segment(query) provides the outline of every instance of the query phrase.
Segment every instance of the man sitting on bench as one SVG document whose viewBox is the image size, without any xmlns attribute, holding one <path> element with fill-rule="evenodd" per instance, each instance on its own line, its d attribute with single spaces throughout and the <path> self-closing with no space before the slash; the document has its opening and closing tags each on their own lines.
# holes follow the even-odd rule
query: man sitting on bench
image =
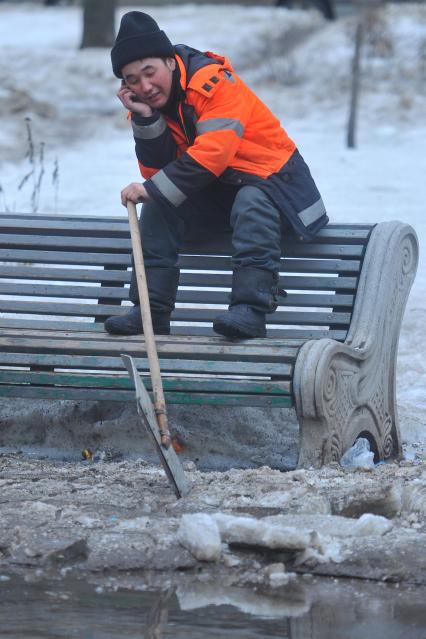
<svg viewBox="0 0 426 639">
<path fill-rule="evenodd" d="M 173 45 L 151 16 L 132 10 L 123 16 L 111 56 L 113 72 L 122 82 L 117 95 L 130 114 L 137 156 L 144 183 L 130 183 L 121 193 L 122 204 L 143 202 L 140 225 L 154 333 L 170 334 L 170 315 L 174 307 L 179 278 L 178 255 L 188 228 L 197 227 L 208 237 L 209 230 L 232 227 L 233 265 L 232 291 L 229 310 L 218 315 L 212 324 L 215 332 L 229 337 L 250 338 L 266 336 L 265 316 L 277 308 L 282 229 L 292 229 L 300 240 L 309 240 L 329 222 L 323 202 L 304 160 L 278 120 L 249 87 L 239 78 L 226 58 L 209 52 L 203 53 L 185 45 Z M 135 304 L 127 314 L 108 318 L 104 327 L 111 334 L 133 335 L 143 332 L 134 269 L 128 298 Z"/>
</svg>

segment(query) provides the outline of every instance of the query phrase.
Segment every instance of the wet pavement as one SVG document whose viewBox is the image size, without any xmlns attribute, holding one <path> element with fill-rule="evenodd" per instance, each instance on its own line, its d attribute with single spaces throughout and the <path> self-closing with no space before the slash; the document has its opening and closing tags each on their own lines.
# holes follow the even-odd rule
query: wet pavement
<svg viewBox="0 0 426 639">
<path fill-rule="evenodd" d="M 121 637 L 131 639 L 212 639 L 218 637 L 229 639 L 265 639 L 269 637 L 290 639 L 425 639 L 426 632 L 425 588 L 356 581 L 299 577 L 290 587 L 271 589 L 233 586 L 223 582 L 206 581 L 195 575 L 180 575 L 171 580 L 159 580 L 157 576 L 132 574 L 112 576 L 93 575 L 86 581 L 73 574 L 54 579 L 39 571 L 26 575 L 0 576 L 0 637 L 11 639 L 74 639 L 114 639 Z"/>
</svg>

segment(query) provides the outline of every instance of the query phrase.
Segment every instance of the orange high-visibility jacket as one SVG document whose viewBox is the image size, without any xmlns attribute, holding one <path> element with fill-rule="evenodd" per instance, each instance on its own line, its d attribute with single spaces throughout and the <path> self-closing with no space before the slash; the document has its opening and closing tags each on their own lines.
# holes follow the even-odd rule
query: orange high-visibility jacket
<svg viewBox="0 0 426 639">
<path fill-rule="evenodd" d="M 236 75 L 227 59 L 209 52 L 202 53 L 184 45 L 177 45 L 174 50 L 180 76 L 179 97 L 174 117 L 157 112 L 149 119 L 132 113 L 132 124 L 140 170 L 146 180 L 144 185 L 152 198 L 175 208 L 193 194 L 217 179 L 234 185 L 254 184 L 267 191 L 299 233 L 307 239 L 328 221 L 323 203 L 307 168 L 306 183 L 306 197 L 290 214 L 283 203 L 282 184 L 276 181 L 297 148 L 281 126 L 279 121 L 249 87 Z M 309 211 L 303 224 L 303 212 Z"/>
</svg>

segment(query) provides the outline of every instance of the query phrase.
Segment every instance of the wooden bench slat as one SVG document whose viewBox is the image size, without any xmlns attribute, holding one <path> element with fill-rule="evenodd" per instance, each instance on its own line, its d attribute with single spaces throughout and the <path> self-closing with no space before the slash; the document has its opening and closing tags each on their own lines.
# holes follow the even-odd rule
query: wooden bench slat
<svg viewBox="0 0 426 639">
<path fill-rule="evenodd" d="M 11 296 L 38 297 L 69 298 L 92 299 L 105 298 L 121 300 L 128 300 L 128 289 L 123 286 L 117 287 L 99 286 L 82 286 L 70 284 L 32 283 L 20 283 L 16 282 L 10 283 L 5 283 L 0 281 L 0 294 Z M 0 309 L 2 305 L 2 301 L 0 297 Z"/>
<path fill-rule="evenodd" d="M 123 314 L 127 311 L 128 307 L 89 303 L 85 304 L 60 302 L 25 301 L 0 299 L 0 313 L 25 313 L 33 315 L 40 314 L 54 316 L 105 317 Z M 350 313 L 338 312 L 328 312 L 314 311 L 310 312 L 296 311 L 279 311 L 267 316 L 267 323 L 273 324 L 290 325 L 323 326 L 327 326 L 331 324 L 348 325 L 350 321 Z M 210 309 L 200 308 L 182 307 L 175 309 L 172 315 L 173 321 L 190 322 L 211 322 L 221 309 Z"/>
<path fill-rule="evenodd" d="M 29 322 L 27 327 L 14 325 L 9 328 L 5 328 L 0 335 L 36 338 L 41 337 L 49 337 L 49 339 L 82 339 L 111 342 L 121 345 L 134 344 L 144 344 L 144 338 L 143 334 L 126 336 L 111 335 L 104 331 L 103 324 L 96 324 L 99 330 L 93 331 L 87 329 L 87 324 L 74 322 L 72 328 L 79 327 L 79 330 L 59 330 L 56 326 L 56 322 L 43 319 L 41 328 L 35 327 Z M 184 342 L 195 346 L 199 344 L 206 344 L 220 347 L 234 343 L 221 336 L 213 334 L 209 336 L 189 336 L 184 340 L 180 337 L 172 335 L 156 335 L 156 342 L 160 344 L 180 344 Z M 267 346 L 268 348 L 289 349 L 294 350 L 303 345 L 304 340 L 300 339 L 293 340 L 279 339 L 251 338 L 244 340 L 239 340 L 237 345 L 246 344 L 248 348 L 255 346 Z M 0 317 L 0 326 L 3 318 Z"/>
<path fill-rule="evenodd" d="M 15 247 L 18 249 L 34 246 L 47 249 L 51 248 L 75 251 L 88 251 L 95 252 L 108 250 L 113 253 L 130 251 L 131 247 L 130 238 L 125 238 L 105 237 L 105 238 L 81 236 L 40 235 L 32 234 L 27 235 L 21 234 L 0 234 L 0 247 Z"/>
<path fill-rule="evenodd" d="M 83 266 L 114 266 L 127 267 L 131 266 L 131 253 L 90 253 L 86 250 L 81 252 L 69 251 L 36 250 L 0 247 L 0 261 L 17 263 L 22 262 L 31 262 L 45 264 L 67 264 Z M 303 250 L 297 246 L 288 251 L 287 257 L 298 257 L 326 259 L 354 259 L 362 257 L 364 248 L 360 246 L 318 245 L 306 245 Z M 230 270 L 230 261 L 229 256 L 225 256 L 227 267 L 223 269 L 219 268 L 210 270 Z M 199 264 L 203 261 L 197 256 L 192 256 L 192 264 Z M 185 257 L 181 257 L 179 264 L 184 263 Z"/>
<path fill-rule="evenodd" d="M 360 269 L 360 260 L 330 259 L 314 259 L 306 260 L 299 258 L 295 259 L 281 258 L 280 270 L 281 272 L 314 273 L 318 274 L 331 273 L 358 273 Z"/>
<path fill-rule="evenodd" d="M 53 249 L 80 252 L 102 252 L 106 251 L 114 253 L 131 252 L 131 245 L 130 238 L 99 236 L 88 237 L 87 234 L 78 236 L 68 235 L 38 235 L 31 232 L 27 234 L 18 234 L 0 233 L 0 248 L 6 248 L 25 249 L 35 247 L 45 250 Z M 326 234 L 327 229 L 323 229 L 325 234 L 316 236 L 315 241 L 306 244 L 301 242 L 283 242 L 283 255 L 288 256 L 300 255 L 307 256 L 312 255 L 325 256 L 333 253 L 332 257 L 347 256 L 361 256 L 365 245 L 357 236 L 363 232 L 367 237 L 369 232 L 341 231 L 335 238 L 331 232 Z M 221 236 L 216 242 L 213 238 L 210 242 L 187 243 L 183 248 L 182 252 L 203 251 L 230 255 L 230 246 L 223 248 L 223 240 Z"/>
<path fill-rule="evenodd" d="M 95 388 L 128 389 L 133 389 L 134 385 L 127 373 L 119 374 L 95 374 L 76 372 L 45 372 L 0 370 L 0 393 L 2 384 L 10 385 L 15 384 L 36 384 L 42 386 L 57 386 Z M 246 394 L 286 395 L 290 394 L 290 383 L 282 381 L 234 379 L 187 377 L 177 377 L 163 376 L 162 383 L 165 391 L 178 392 L 204 392 Z M 147 390 L 152 390 L 152 384 L 149 376 L 143 376 L 143 382 Z"/>
<path fill-rule="evenodd" d="M 125 231 L 129 235 L 128 216 L 88 216 L 68 214 L 64 215 L 58 214 L 53 215 L 27 214 L 18 213 L 15 215 L 5 214 L 0 217 L 0 229 L 20 229 L 24 230 L 41 229 L 49 231 L 53 229 L 66 230 L 77 230 L 83 235 L 89 230 L 95 233 L 105 230 L 112 233 Z M 361 239 L 365 238 L 374 226 L 374 224 L 363 223 L 355 224 L 346 224 L 330 223 L 318 233 L 317 237 L 340 237 L 355 236 Z"/>
<path fill-rule="evenodd" d="M 34 385 L 0 385 L 0 396 L 7 397 L 41 399 L 84 400 L 135 402 L 135 391 L 104 389 L 53 387 L 45 387 Z M 212 405 L 235 406 L 272 407 L 293 407 L 293 400 L 291 395 L 230 395 L 210 393 L 187 393 L 165 392 L 166 404 Z"/>
<path fill-rule="evenodd" d="M 58 331 L 89 331 L 98 334 L 104 331 L 103 322 L 95 322 L 91 319 L 86 321 L 70 320 L 67 321 L 54 319 L 47 317 L 44 319 L 40 318 L 34 319 L 29 319 L 25 316 L 10 317 L 0 315 L 0 328 L 11 328 L 18 329 L 25 328 L 39 330 L 50 330 L 52 329 Z"/>
<path fill-rule="evenodd" d="M 361 246 L 366 246 L 372 227 L 361 229 L 342 227 L 334 227 L 328 226 L 320 231 L 312 242 L 308 244 L 292 234 L 284 235 L 282 245 L 284 254 L 290 249 L 295 246 L 299 246 L 303 248 L 312 244 L 339 244 L 348 245 L 357 244 Z M 204 230 L 187 237 L 183 247 L 183 252 L 191 253 L 196 252 L 218 254 L 232 254 L 232 235 L 221 229 L 216 233 L 213 231 L 209 231 L 208 239 L 206 239 Z"/>
<path fill-rule="evenodd" d="M 92 214 L 87 215 L 83 213 L 76 214 L 70 213 L 35 213 L 16 212 L 13 216 L 14 219 L 19 219 L 32 221 L 34 219 L 45 221 L 49 221 L 52 220 L 60 224 L 67 221 L 78 222 L 76 221 L 97 223 L 101 220 L 105 220 L 122 224 L 128 226 L 128 220 L 127 215 L 108 215 L 96 216 Z M 9 219 L 13 217 L 9 214 L 5 213 L 1 216 Z"/>
<path fill-rule="evenodd" d="M 348 228 L 325 226 L 316 236 L 314 241 L 320 243 L 327 242 L 347 244 L 366 244 L 373 227 L 361 228 Z"/>
<path fill-rule="evenodd" d="M 145 353 L 144 341 L 136 342 L 115 340 L 111 337 L 111 341 L 91 339 L 73 339 L 67 338 L 54 340 L 50 338 L 42 337 L 38 338 L 13 336 L 11 337 L 0 335 L 0 351 L 5 352 L 21 353 L 26 352 L 30 353 L 89 354 L 100 356 L 124 353 L 139 356 Z M 195 349 L 192 343 L 186 344 L 183 339 L 172 342 L 157 342 L 157 350 L 160 356 L 169 358 L 178 357 L 189 357 L 194 360 L 212 360 L 244 362 L 248 361 L 267 362 L 282 362 L 283 370 L 288 370 L 288 366 L 285 362 L 279 347 L 264 345 L 252 345 L 246 341 L 242 344 L 236 343 L 230 343 L 225 341 L 221 344 L 217 343 L 199 343 Z"/>
<path fill-rule="evenodd" d="M 358 273 L 360 269 L 360 256 L 356 259 L 351 259 L 344 256 L 340 256 L 336 258 L 321 257 L 311 257 L 307 258 L 297 257 L 282 257 L 281 260 L 280 270 L 290 272 L 323 273 L 328 273 L 351 272 Z M 212 256 L 180 255 L 178 263 L 181 269 L 199 270 L 201 266 L 204 270 L 217 271 L 232 271 L 232 265 L 230 256 Z"/>
<path fill-rule="evenodd" d="M 124 270 L 105 270 L 102 268 L 93 268 L 89 269 L 77 268 L 69 269 L 71 268 L 45 267 L 37 265 L 16 266 L 0 265 L 0 278 L 6 279 L 23 280 L 58 281 L 69 282 L 67 281 L 93 283 L 116 282 L 119 284 L 124 284 L 130 282 L 131 272 Z"/>
<path fill-rule="evenodd" d="M 86 239 L 90 236 L 101 243 L 108 238 L 129 241 L 129 230 L 127 220 L 123 222 L 105 221 L 100 218 L 96 221 L 89 221 L 82 219 L 74 221 L 66 220 L 61 221 L 54 219 L 42 219 L 35 217 L 30 221 L 17 218 L 0 218 L 0 243 L 3 236 L 9 244 L 10 240 L 15 242 L 14 236 L 23 238 L 27 236 L 31 238 L 41 237 L 40 243 L 49 245 L 50 237 L 57 237 L 63 239 L 69 238 L 71 247 L 75 245 L 74 238 Z M 360 228 L 334 227 L 330 225 L 318 233 L 315 239 L 316 243 L 335 243 L 350 244 L 357 243 L 365 244 L 372 227 L 368 228 Z M 297 240 L 291 235 L 284 238 L 284 245 L 292 244 Z M 191 247 L 196 243 L 201 244 L 200 238 L 195 238 L 188 243 Z M 226 233 L 229 245 L 231 235 Z M 219 240 L 223 242 L 223 232 Z"/>
<path fill-rule="evenodd" d="M 7 359 L 6 353 L 19 353 L 20 349 L 12 346 L 26 345 L 32 342 L 34 347 L 30 352 L 42 353 L 47 340 L 52 348 L 51 352 L 57 351 L 66 344 L 68 350 L 77 349 L 80 343 L 84 343 L 88 350 L 92 344 L 91 351 L 98 357 L 104 354 L 115 355 L 130 351 L 141 354 L 145 352 L 145 343 L 142 336 L 132 336 L 120 337 L 103 334 L 80 332 L 74 333 L 47 331 L 39 331 L 4 329 L 0 337 L 4 353 L 0 356 Z M 241 340 L 235 343 L 230 343 L 219 337 L 190 337 L 183 339 L 172 335 L 163 340 L 156 338 L 157 348 L 161 357 L 172 351 L 177 356 L 180 352 L 191 359 L 203 359 L 203 353 L 208 356 L 220 361 L 222 353 L 225 359 L 229 359 L 228 355 L 236 352 L 241 354 L 241 350 L 249 356 L 253 353 L 264 352 L 270 361 L 293 363 L 302 341 L 295 340 L 294 344 L 285 340 Z M 191 349 L 196 353 L 197 357 L 191 358 Z"/>
<path fill-rule="evenodd" d="M 82 213 L 77 214 L 69 213 L 31 213 L 17 212 L 12 214 L 8 213 L 4 213 L 0 214 L 0 219 L 28 220 L 33 221 L 34 219 L 48 221 L 53 221 L 62 224 L 70 221 L 74 222 L 78 221 L 96 224 L 102 221 L 117 223 L 128 227 L 128 218 L 123 209 L 118 208 L 124 212 L 120 215 L 116 215 L 102 214 L 102 216 Z M 350 223 L 329 222 L 326 228 L 338 230 L 343 229 L 366 230 L 374 228 L 375 223 L 360 222 Z M 318 232 L 323 234 L 323 229 Z"/>
<path fill-rule="evenodd" d="M 334 277 L 303 275 L 298 276 L 288 275 L 281 275 L 279 284 L 287 290 L 291 289 L 300 290 L 333 290 L 337 289 L 355 290 L 357 283 L 357 277 Z M 182 273 L 180 280 L 180 286 L 195 286 L 202 287 L 211 286 L 219 288 L 227 287 L 231 288 L 232 282 L 232 278 L 231 274 L 201 273 Z"/>
<path fill-rule="evenodd" d="M 299 244 L 287 247 L 287 250 L 285 254 L 288 257 L 295 257 L 300 256 L 307 257 L 338 258 L 362 258 L 364 251 L 364 246 L 358 245 L 320 244 L 309 244 L 302 246 Z"/>
<path fill-rule="evenodd" d="M 265 317 L 268 324 L 319 326 L 327 326 L 331 324 L 348 325 L 350 322 L 350 313 L 340 312 L 328 312 L 314 311 L 310 312 L 296 311 L 278 311 Z M 218 309 L 187 308 L 177 308 L 173 313 L 172 318 L 176 321 L 200 322 L 204 321 L 211 322 L 218 313 Z"/>
<path fill-rule="evenodd" d="M 36 284 L 4 283 L 0 282 L 0 294 L 18 296 L 54 297 L 92 299 L 107 298 L 113 300 L 128 301 L 128 288 L 120 287 L 80 286 L 45 284 Z M 309 307 L 336 307 L 340 306 L 347 307 L 353 305 L 354 295 L 328 295 L 299 293 L 301 294 L 289 294 L 285 297 L 280 298 L 279 305 L 286 307 L 290 306 Z M 179 289 L 177 297 L 177 303 L 218 304 L 223 305 L 229 303 L 229 293 L 224 291 L 200 290 L 186 290 Z M 0 309 L 3 303 L 0 298 Z"/>
<path fill-rule="evenodd" d="M 9 318 L 0 316 L 0 327 L 17 327 L 41 329 L 51 326 L 58 330 L 78 331 L 84 326 L 84 330 L 92 332 L 96 334 L 101 334 L 104 330 L 103 323 L 90 321 L 71 321 L 44 319 Z M 268 339 L 273 338 L 291 340 L 296 343 L 300 340 L 304 341 L 311 339 L 329 338 L 341 341 L 345 340 L 347 333 L 347 329 L 314 329 L 310 328 L 286 329 L 268 327 Z M 206 336 L 210 337 L 214 334 L 211 327 L 191 325 L 181 326 L 172 322 L 171 328 L 173 336 Z"/>
<path fill-rule="evenodd" d="M 46 282 L 0 282 L 0 295 L 32 297 L 55 297 L 89 299 L 107 298 L 121 300 L 128 300 L 128 287 L 122 286 L 92 286 L 73 284 L 53 284 Z M 180 302 L 190 302 L 195 301 L 201 304 L 229 304 L 229 291 L 215 291 L 209 290 L 208 286 L 219 288 L 221 277 L 223 281 L 222 286 L 226 287 L 225 276 L 218 276 L 217 280 L 208 280 L 204 288 L 198 287 L 191 290 L 179 288 Z M 289 291 L 293 289 L 302 291 L 307 290 L 333 290 L 337 288 L 350 290 L 354 288 L 353 282 L 354 278 L 343 277 L 339 278 L 290 278 L 283 278 L 281 283 L 286 286 Z M 296 293 L 290 298 L 296 302 L 301 301 L 305 297 L 309 299 L 305 293 Z M 310 295 L 314 301 L 312 307 L 323 297 L 331 298 L 335 295 Z M 193 277 L 190 281 L 183 276 L 182 286 L 195 286 Z M 286 298 L 280 296 L 280 304 L 285 302 Z M 305 302 L 302 306 L 309 306 Z M 194 281 L 198 284 L 198 278 Z"/>
<path fill-rule="evenodd" d="M 279 307 L 305 307 L 325 308 L 353 307 L 354 295 L 336 294 L 329 295 L 325 294 L 289 293 L 286 297 L 279 297 Z M 229 292 L 210 291 L 178 290 L 177 303 L 217 304 L 226 305 L 229 303 Z"/>
<path fill-rule="evenodd" d="M 77 268 L 73 269 L 53 267 L 45 267 L 37 265 L 13 266 L 0 264 L 0 278 L 17 280 L 21 279 L 30 280 L 67 281 L 77 282 L 100 283 L 108 282 L 129 283 L 131 275 L 130 271 L 116 270 L 106 270 L 102 268 L 95 268 L 87 269 Z M 295 260 L 282 258 L 280 269 L 282 273 L 319 273 L 323 274 L 346 273 L 358 274 L 360 267 L 360 262 L 355 260 Z M 208 268 L 203 261 L 203 266 L 209 270 L 227 270 L 216 263 L 214 268 Z"/>
<path fill-rule="evenodd" d="M 100 218 L 96 221 L 89 221 L 86 219 L 80 219 L 75 221 L 65 220 L 59 220 L 50 218 L 46 219 L 38 216 L 34 216 L 30 219 L 0 217 L 0 232 L 12 234 L 18 232 L 26 233 L 37 231 L 38 234 L 53 234 L 57 233 L 62 234 L 83 236 L 92 235 L 96 236 L 125 237 L 129 237 L 129 230 L 127 219 L 123 222 L 111 221 L 105 221 L 105 218 Z"/>
<path fill-rule="evenodd" d="M 65 355 L 37 353 L 7 353 L 0 353 L 0 366 L 5 367 L 10 371 L 10 367 L 32 367 L 37 366 L 47 368 L 103 370 L 117 371 L 123 368 L 121 357 L 106 356 L 98 357 L 90 355 Z M 213 375 L 237 375 L 234 362 L 224 361 L 209 361 L 185 359 L 169 359 L 161 357 L 161 370 L 165 373 L 203 373 Z M 244 376 L 273 377 L 283 379 L 287 377 L 281 363 L 246 362 L 244 366 Z M 147 358 L 134 357 L 138 370 L 149 371 L 149 364 Z"/>
<path fill-rule="evenodd" d="M 53 213 L 46 213 L 38 212 L 34 214 L 32 213 L 20 212 L 16 214 L 23 219 L 27 218 L 32 220 L 35 215 L 39 219 L 44 219 L 46 220 L 53 219 L 61 221 L 73 220 L 92 221 L 96 222 L 102 219 L 126 223 L 127 221 L 127 217 L 124 212 L 124 210 L 121 206 L 117 206 L 118 214 L 113 215 L 107 214 L 101 216 L 90 213 L 83 212 L 77 213 L 64 213 L 58 212 Z"/>
<path fill-rule="evenodd" d="M 282 249 L 282 255 L 285 257 L 301 258 L 346 259 L 358 259 L 362 258 L 365 248 L 365 244 L 341 244 L 321 243 L 313 242 L 308 244 L 294 241 L 293 243 L 284 243 Z M 232 250 L 230 245 L 225 247 L 221 241 L 215 241 L 212 239 L 210 243 L 202 246 L 195 244 L 187 244 L 182 248 L 182 253 L 190 255 L 198 255 L 202 252 L 219 256 L 230 257 Z"/>
<path fill-rule="evenodd" d="M 116 253 L 118 254 L 104 253 L 72 252 L 60 251 L 48 251 L 24 250 L 4 248 L 0 248 L 0 261 L 19 262 L 32 262 L 44 264 L 65 264 L 85 266 L 120 266 L 127 267 L 131 266 L 131 258 L 130 253 Z"/>
<path fill-rule="evenodd" d="M 269 325 L 267 329 L 268 338 L 286 339 L 290 339 L 294 340 L 303 339 L 303 341 L 314 339 L 329 338 L 338 341 L 344 341 L 347 336 L 348 330 L 341 328 L 319 329 L 306 327 L 298 328 L 279 328 Z M 172 328 L 172 334 L 185 336 L 190 335 L 204 335 L 209 336 L 214 334 L 211 327 L 207 326 L 186 325 L 182 326 L 174 325 Z"/>
<path fill-rule="evenodd" d="M 280 285 L 285 286 L 286 290 L 321 290 L 328 291 L 338 289 L 355 290 L 357 281 L 356 277 L 345 277 L 347 276 L 335 277 L 313 276 L 309 275 L 285 276 L 280 276 Z M 180 286 L 193 287 L 200 289 L 200 298 L 203 292 L 201 288 L 213 287 L 218 288 L 231 288 L 232 282 L 232 278 L 231 274 L 208 273 L 182 273 L 180 280 Z M 72 290 L 73 286 L 66 284 L 62 285 L 50 284 L 17 284 L 15 285 L 21 287 L 22 291 L 26 285 L 28 291 L 34 291 L 36 286 L 41 291 L 50 287 L 52 291 L 56 290 L 58 295 L 51 293 L 51 296 L 59 296 L 65 292 Z M 114 297 L 120 289 L 118 287 L 104 288 L 89 286 L 80 288 L 76 288 L 76 295 L 71 296 L 78 296 L 84 292 L 102 292 L 102 298 L 111 293 Z M 15 283 L 0 282 L 0 292 L 4 294 L 13 295 Z M 27 295 L 27 293 L 17 293 L 21 295 Z"/>
</svg>

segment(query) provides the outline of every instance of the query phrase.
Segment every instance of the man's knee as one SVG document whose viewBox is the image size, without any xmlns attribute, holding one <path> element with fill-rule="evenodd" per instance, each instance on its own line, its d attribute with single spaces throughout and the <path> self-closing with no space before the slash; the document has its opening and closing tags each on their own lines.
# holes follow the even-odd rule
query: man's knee
<svg viewBox="0 0 426 639">
<path fill-rule="evenodd" d="M 255 186 L 246 186 L 241 188 L 236 197 L 232 208 L 230 221 L 233 228 L 239 223 L 245 221 L 253 223 L 264 223 L 267 217 L 275 224 L 279 224 L 280 218 L 279 211 L 263 190 Z"/>
</svg>

